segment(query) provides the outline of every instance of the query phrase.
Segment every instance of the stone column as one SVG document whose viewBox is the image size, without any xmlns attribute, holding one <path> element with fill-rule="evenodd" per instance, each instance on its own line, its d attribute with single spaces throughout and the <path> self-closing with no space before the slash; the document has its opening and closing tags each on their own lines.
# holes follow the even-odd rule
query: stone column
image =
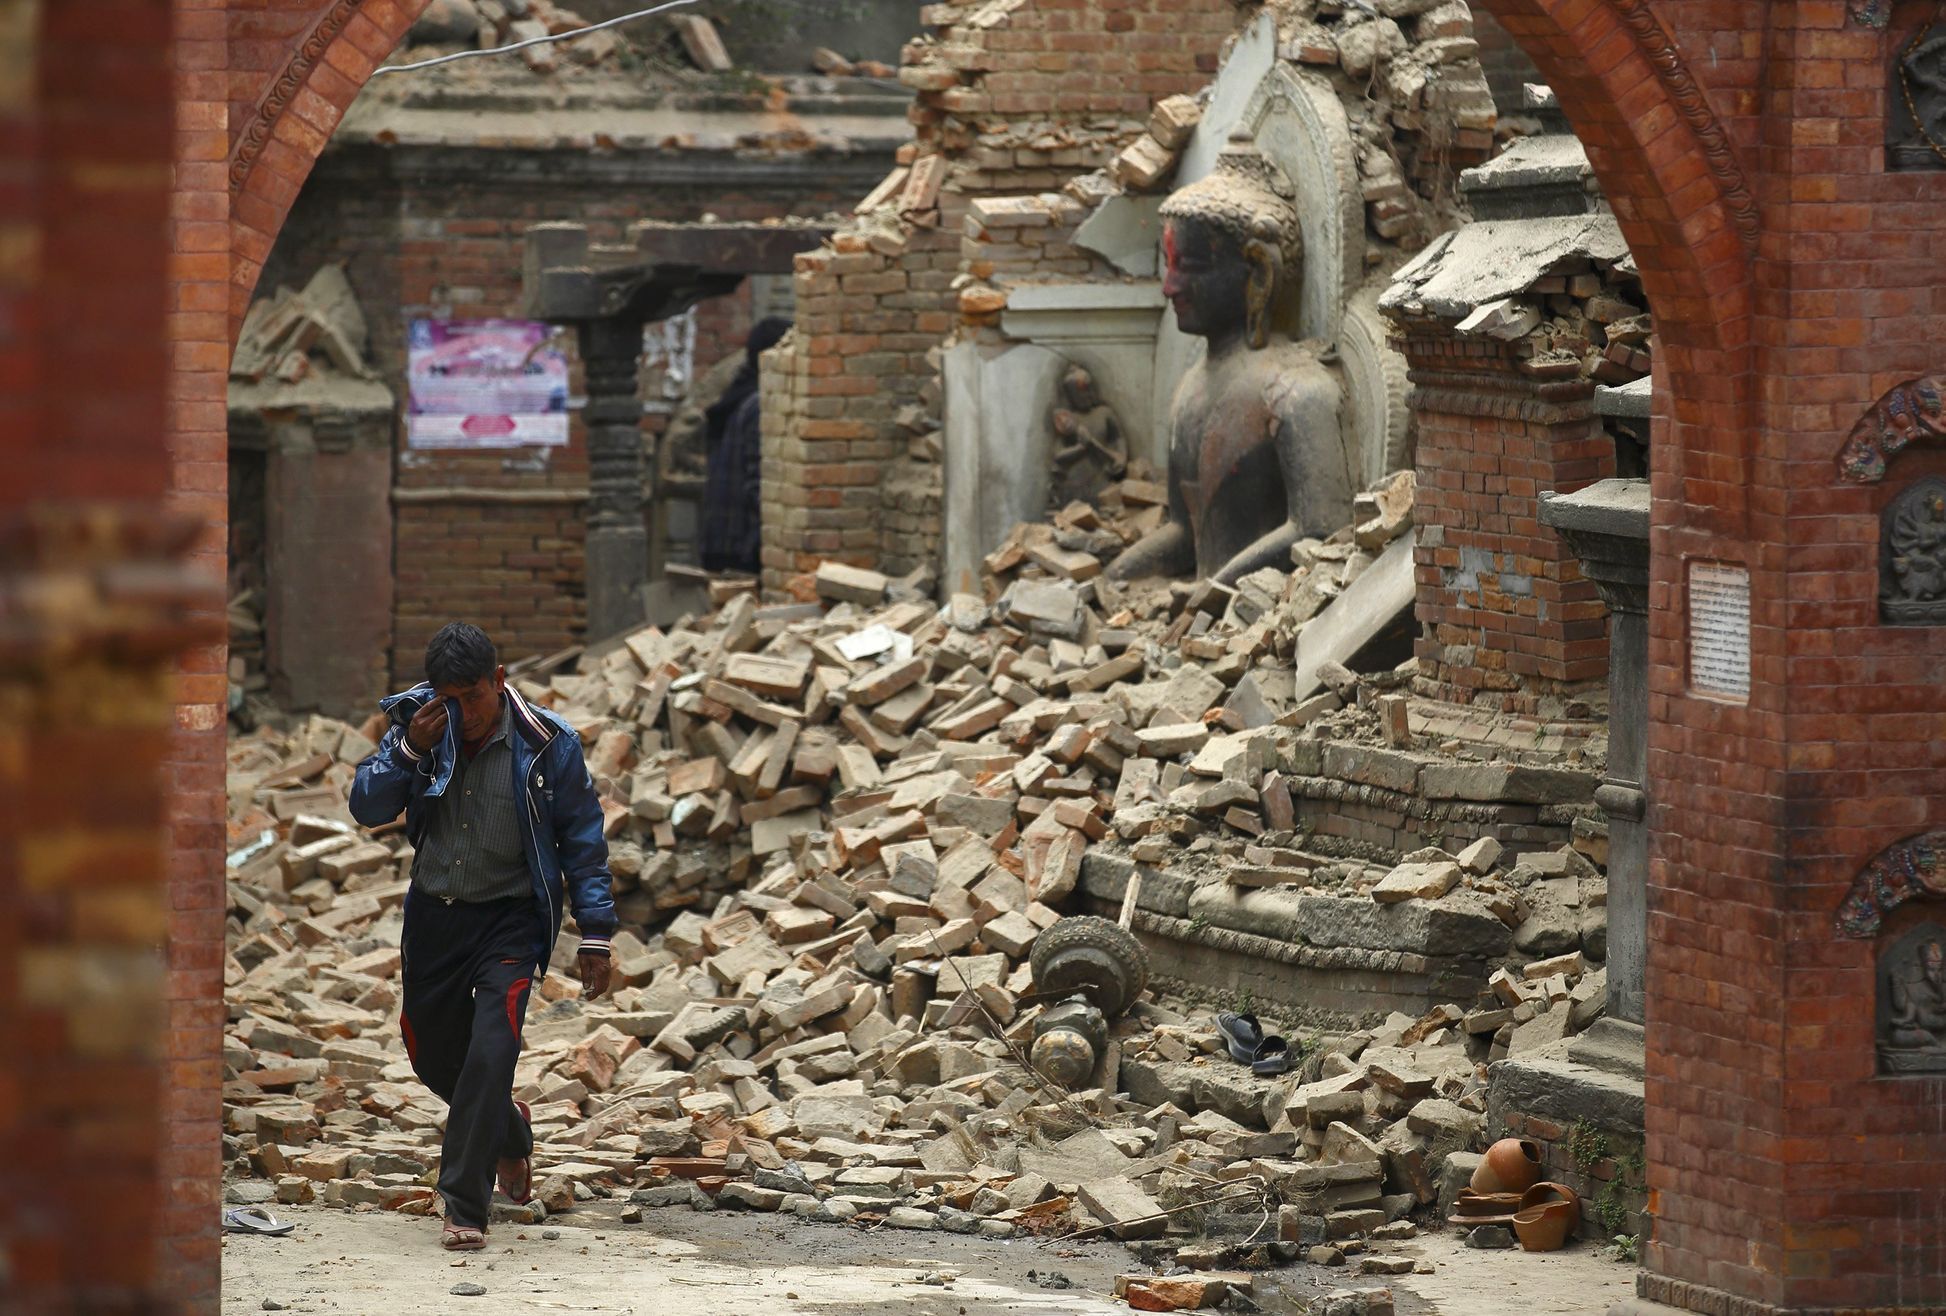
<svg viewBox="0 0 1946 1316">
<path fill-rule="evenodd" d="M 1644 972 L 1647 944 L 1646 899 L 1648 831 L 1644 823 L 1646 807 L 1645 778 L 1648 718 L 1648 657 L 1649 489 L 1647 480 L 1607 479 L 1572 494 L 1542 493 L 1539 520 L 1558 531 L 1609 609 L 1609 748 L 1607 773 L 1594 798 L 1609 818 L 1607 987 L 1609 1016 L 1640 1025 L 1644 1020 Z"/>
<path fill-rule="evenodd" d="M 585 415 L 590 473 L 586 550 L 587 640 L 591 643 L 640 626 L 644 619 L 642 592 L 648 581 L 648 539 L 644 515 L 644 468 L 639 390 L 639 364 L 643 322 L 620 315 L 577 322 L 588 393 Z"/>
</svg>

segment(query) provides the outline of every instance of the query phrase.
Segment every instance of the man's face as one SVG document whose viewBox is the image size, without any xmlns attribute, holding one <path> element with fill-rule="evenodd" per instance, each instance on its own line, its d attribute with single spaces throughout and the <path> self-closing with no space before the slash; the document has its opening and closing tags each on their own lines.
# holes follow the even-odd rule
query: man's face
<svg viewBox="0 0 1946 1316">
<path fill-rule="evenodd" d="M 1186 334 L 1211 338 L 1242 327 L 1248 316 L 1249 268 L 1235 242 L 1209 225 L 1179 218 L 1167 222 L 1164 234 L 1165 277 L 1162 292 L 1174 307 L 1179 328 Z"/>
<path fill-rule="evenodd" d="M 504 666 L 498 666 L 492 674 L 470 685 L 451 685 L 435 687 L 439 696 L 457 701 L 461 711 L 461 740 L 468 742 L 479 741 L 488 735 L 501 715 L 501 695 L 505 687 Z"/>
</svg>

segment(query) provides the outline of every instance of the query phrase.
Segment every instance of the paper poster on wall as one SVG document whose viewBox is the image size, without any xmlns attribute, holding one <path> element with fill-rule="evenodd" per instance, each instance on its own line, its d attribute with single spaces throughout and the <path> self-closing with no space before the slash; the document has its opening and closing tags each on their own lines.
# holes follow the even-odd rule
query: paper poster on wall
<svg viewBox="0 0 1946 1316">
<path fill-rule="evenodd" d="M 408 325 L 408 447 L 415 449 L 467 449 L 565 445 L 568 441 L 568 370 L 566 358 L 554 341 L 555 328 L 543 322 L 511 320 L 413 320 Z"/>
</svg>

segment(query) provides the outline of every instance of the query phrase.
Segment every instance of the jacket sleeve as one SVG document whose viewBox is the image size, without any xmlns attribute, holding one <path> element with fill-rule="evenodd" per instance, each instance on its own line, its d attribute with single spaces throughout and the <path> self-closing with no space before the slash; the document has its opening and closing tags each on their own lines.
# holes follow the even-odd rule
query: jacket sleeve
<svg viewBox="0 0 1946 1316">
<path fill-rule="evenodd" d="M 554 757 L 555 784 L 552 824 L 566 892 L 583 939 L 581 950 L 607 953 L 611 937 L 617 925 L 602 812 L 591 775 L 585 765 L 578 736 L 570 732 L 557 736 Z"/>
<path fill-rule="evenodd" d="M 384 736 L 378 749 L 359 764 L 349 795 L 348 808 L 354 820 L 367 827 L 377 827 L 393 821 L 406 809 L 417 785 L 426 779 L 425 766 L 430 757 L 416 754 L 404 740 L 404 728 L 394 725 Z"/>
</svg>

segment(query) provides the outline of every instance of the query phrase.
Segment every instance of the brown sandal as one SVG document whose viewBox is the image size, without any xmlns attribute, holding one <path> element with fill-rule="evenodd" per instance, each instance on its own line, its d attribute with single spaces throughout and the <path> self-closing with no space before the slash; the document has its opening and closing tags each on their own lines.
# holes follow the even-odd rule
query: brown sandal
<svg viewBox="0 0 1946 1316">
<path fill-rule="evenodd" d="M 486 1233 L 484 1229 L 448 1223 L 442 1229 L 441 1245 L 445 1250 L 457 1251 L 482 1250 L 486 1245 Z"/>
<path fill-rule="evenodd" d="M 519 1159 L 503 1158 L 498 1163 L 496 1178 L 499 1190 L 517 1205 L 524 1205 L 532 1200 L 532 1160 L 531 1155 Z M 531 1110 L 527 1103 L 516 1100 L 514 1104 L 524 1120 L 529 1124 L 531 1138 Z"/>
</svg>

